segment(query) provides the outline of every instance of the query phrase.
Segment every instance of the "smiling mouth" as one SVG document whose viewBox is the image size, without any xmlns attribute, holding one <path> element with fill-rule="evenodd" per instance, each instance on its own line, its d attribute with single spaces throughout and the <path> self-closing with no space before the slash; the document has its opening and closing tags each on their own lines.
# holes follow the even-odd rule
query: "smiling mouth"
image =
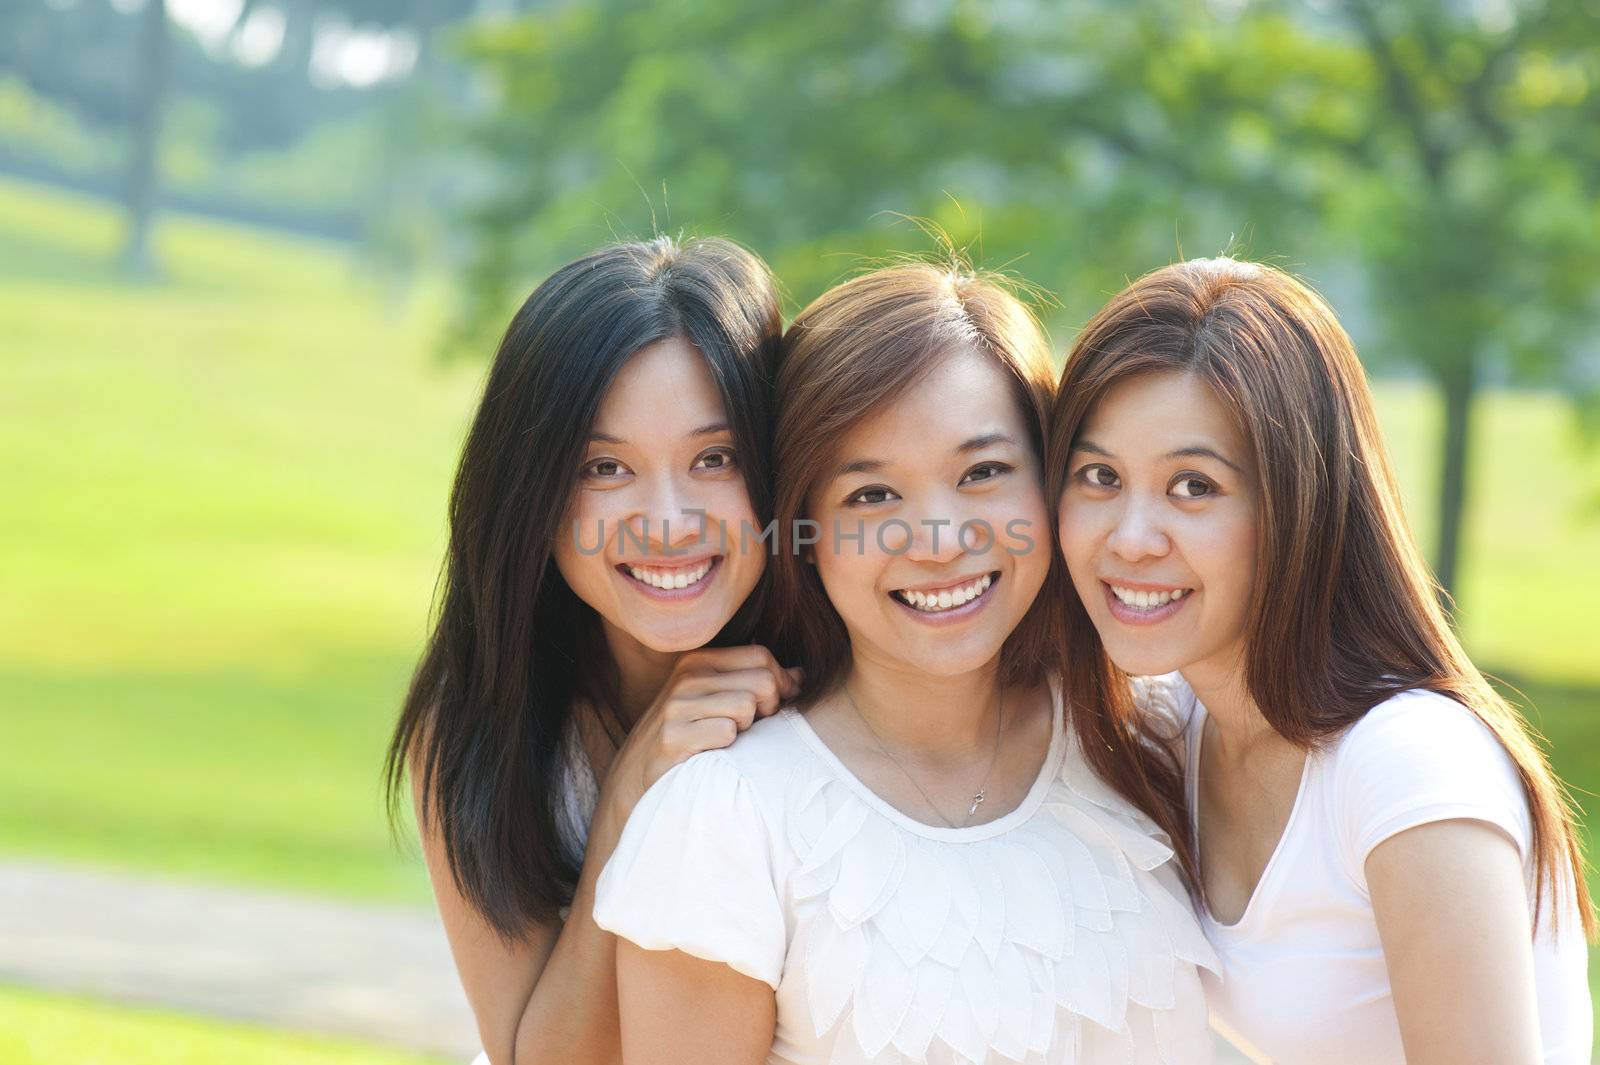
<svg viewBox="0 0 1600 1065">
<path fill-rule="evenodd" d="M 691 566 L 665 567 L 642 565 L 621 564 L 615 568 L 637 582 L 657 590 L 670 591 L 692 588 L 703 582 L 721 560 L 722 556 L 718 555 L 703 560 Z"/>
<path fill-rule="evenodd" d="M 977 578 L 957 585 L 931 591 L 913 590 L 895 590 L 889 594 L 902 604 L 923 613 L 936 614 L 963 606 L 983 595 L 1001 577 L 997 570 Z"/>
<path fill-rule="evenodd" d="M 1158 609 L 1191 593 L 1194 589 L 1179 587 L 1161 590 L 1132 589 L 1103 581 L 1122 605 L 1134 610 L 1151 610 Z"/>
</svg>

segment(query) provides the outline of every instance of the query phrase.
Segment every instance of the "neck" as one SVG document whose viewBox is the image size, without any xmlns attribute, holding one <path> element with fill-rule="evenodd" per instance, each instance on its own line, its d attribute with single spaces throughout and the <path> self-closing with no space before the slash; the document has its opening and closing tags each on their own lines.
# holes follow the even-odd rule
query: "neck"
<svg viewBox="0 0 1600 1065">
<path fill-rule="evenodd" d="M 602 619 L 606 642 L 618 671 L 621 704 L 617 709 L 624 723 L 631 729 L 659 694 L 680 657 L 682 652 L 661 652 L 648 647 L 629 634 Z"/>
<path fill-rule="evenodd" d="M 896 752 L 932 765 L 943 762 L 966 765 L 976 752 L 993 749 L 1001 722 L 998 656 L 973 671 L 952 676 L 941 676 L 909 668 L 857 649 L 845 681 L 848 696 L 880 741 Z"/>
<path fill-rule="evenodd" d="M 1217 752 L 1230 759 L 1241 758 L 1258 749 L 1288 743 L 1271 726 L 1250 694 L 1246 680 L 1243 653 L 1241 649 L 1215 660 L 1207 660 L 1182 668 L 1182 675 L 1204 707 L 1216 730 L 1214 745 Z"/>
</svg>

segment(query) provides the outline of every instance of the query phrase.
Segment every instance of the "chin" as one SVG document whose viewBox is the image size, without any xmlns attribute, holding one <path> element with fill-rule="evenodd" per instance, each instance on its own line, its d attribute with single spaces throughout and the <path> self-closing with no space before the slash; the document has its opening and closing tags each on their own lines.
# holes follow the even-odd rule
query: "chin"
<svg viewBox="0 0 1600 1065">
<path fill-rule="evenodd" d="M 1181 669 L 1185 661 L 1181 656 L 1151 648 L 1114 648 L 1107 645 L 1106 650 L 1115 665 L 1125 673 L 1135 676 L 1151 676 L 1167 674 Z"/>
<path fill-rule="evenodd" d="M 995 659 L 1003 645 L 1003 641 L 992 646 L 982 647 L 963 646 L 954 648 L 946 647 L 917 648 L 902 659 L 913 668 L 930 676 L 949 677 L 961 676 L 981 668 Z"/>
<path fill-rule="evenodd" d="M 722 627 L 708 624 L 662 626 L 658 628 L 630 629 L 631 635 L 643 645 L 653 651 L 660 653 L 679 653 L 704 647 L 717 635 Z"/>
</svg>

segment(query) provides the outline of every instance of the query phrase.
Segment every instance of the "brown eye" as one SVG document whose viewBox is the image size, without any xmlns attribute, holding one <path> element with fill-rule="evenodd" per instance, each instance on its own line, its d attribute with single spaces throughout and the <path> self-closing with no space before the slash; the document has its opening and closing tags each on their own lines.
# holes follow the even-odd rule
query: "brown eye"
<svg viewBox="0 0 1600 1065">
<path fill-rule="evenodd" d="M 875 486 L 860 490 L 850 496 L 846 501 L 848 505 L 871 505 L 884 502 L 893 494 L 891 490 L 881 486 Z"/>
<path fill-rule="evenodd" d="M 603 479 L 608 479 L 616 477 L 626 472 L 626 468 L 618 461 L 613 459 L 599 459 L 592 462 L 585 467 L 583 472 L 585 476 Z"/>
<path fill-rule="evenodd" d="M 1173 487 L 1174 493 L 1183 498 L 1199 498 L 1213 493 L 1216 489 L 1210 482 L 1198 477 L 1185 477 L 1176 482 Z"/>
<path fill-rule="evenodd" d="M 1115 472 L 1108 467 L 1100 464 L 1096 464 L 1084 468 L 1079 475 L 1090 486 L 1100 488 L 1113 488 L 1118 486 L 1119 482 Z"/>
<path fill-rule="evenodd" d="M 998 462 L 988 462 L 975 467 L 963 477 L 963 483 L 970 483 L 989 480 L 1008 472 L 1013 468 L 1007 464 Z"/>
<path fill-rule="evenodd" d="M 696 464 L 697 468 L 716 470 L 723 470 L 735 466 L 735 457 L 732 451 L 727 449 L 719 449 L 702 455 Z"/>
</svg>

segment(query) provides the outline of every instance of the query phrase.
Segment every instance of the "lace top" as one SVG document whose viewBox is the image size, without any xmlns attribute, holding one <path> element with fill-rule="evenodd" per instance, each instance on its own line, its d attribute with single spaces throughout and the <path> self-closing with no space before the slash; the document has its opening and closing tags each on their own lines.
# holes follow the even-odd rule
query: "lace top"
<svg viewBox="0 0 1600 1065">
<path fill-rule="evenodd" d="M 1063 727 L 1059 689 L 1055 694 L 1057 728 L 1038 778 L 1019 807 L 992 822 L 964 828 L 938 828 L 915 821 L 874 794 L 839 761 L 799 713 L 790 708 L 755 724 L 729 748 L 696 755 L 663 775 L 638 804 L 597 888 L 596 923 L 648 949 L 675 949 L 723 963 L 775 989 L 777 1022 L 770 1063 L 927 1063 L 1210 1062 L 1207 1014 L 1195 965 L 1216 966 L 1176 873 L 1169 848 L 1152 822 L 1099 780 Z"/>
</svg>

